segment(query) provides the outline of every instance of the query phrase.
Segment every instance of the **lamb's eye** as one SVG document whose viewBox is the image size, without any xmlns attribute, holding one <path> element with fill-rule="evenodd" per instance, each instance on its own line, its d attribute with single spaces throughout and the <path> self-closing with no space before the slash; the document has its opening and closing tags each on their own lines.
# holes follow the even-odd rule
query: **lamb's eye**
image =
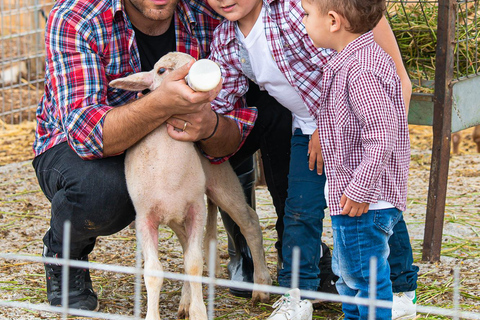
<svg viewBox="0 0 480 320">
<path fill-rule="evenodd" d="M 163 74 L 166 70 L 166 68 L 161 68 L 158 70 L 158 74 L 160 75 Z"/>
</svg>

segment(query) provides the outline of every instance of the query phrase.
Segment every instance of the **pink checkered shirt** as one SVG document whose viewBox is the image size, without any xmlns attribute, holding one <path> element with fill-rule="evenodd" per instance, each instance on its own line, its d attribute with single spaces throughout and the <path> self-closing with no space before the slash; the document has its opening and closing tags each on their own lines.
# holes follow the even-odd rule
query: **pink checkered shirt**
<svg viewBox="0 0 480 320">
<path fill-rule="evenodd" d="M 315 105 L 320 98 L 320 89 L 319 84 L 322 77 L 322 69 L 319 67 L 326 63 L 332 51 L 328 49 L 321 49 L 315 48 L 306 31 L 305 26 L 301 23 L 304 13 L 300 0 L 263 0 L 263 4 L 266 10 L 263 20 L 266 37 L 269 45 L 269 51 L 272 55 L 279 69 L 285 76 L 288 81 L 300 94 L 311 114 L 316 109 Z M 215 109 L 224 112 L 228 112 L 234 108 L 235 104 L 239 102 L 244 103 L 243 96 L 248 90 L 248 79 L 243 69 L 245 63 L 240 56 L 240 43 L 237 39 L 235 31 L 236 22 L 225 20 L 216 28 L 211 46 L 210 59 L 216 62 L 221 66 L 223 82 L 222 90 L 212 103 Z"/>
<path fill-rule="evenodd" d="M 380 200 L 387 201 L 403 212 L 406 208 L 407 183 L 410 155 L 410 148 L 408 127 L 400 80 L 393 61 L 374 41 L 371 30 L 355 40 L 333 57 L 324 67 L 324 74 L 321 86 L 322 93 L 317 112 L 317 122 L 329 189 L 328 197 L 331 216 L 342 213 L 339 205 L 342 194 L 359 203 L 375 203 Z"/>
</svg>

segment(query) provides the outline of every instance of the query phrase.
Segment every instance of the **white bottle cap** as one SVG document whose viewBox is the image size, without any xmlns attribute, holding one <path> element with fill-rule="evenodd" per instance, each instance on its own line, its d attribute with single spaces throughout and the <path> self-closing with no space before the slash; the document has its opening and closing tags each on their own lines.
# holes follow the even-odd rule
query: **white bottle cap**
<svg viewBox="0 0 480 320">
<path fill-rule="evenodd" d="M 221 72 L 218 64 L 208 59 L 202 59 L 197 61 L 192 65 L 186 78 L 187 83 L 193 90 L 198 91 L 209 91 L 213 89 L 217 86 L 221 79 Z"/>
</svg>

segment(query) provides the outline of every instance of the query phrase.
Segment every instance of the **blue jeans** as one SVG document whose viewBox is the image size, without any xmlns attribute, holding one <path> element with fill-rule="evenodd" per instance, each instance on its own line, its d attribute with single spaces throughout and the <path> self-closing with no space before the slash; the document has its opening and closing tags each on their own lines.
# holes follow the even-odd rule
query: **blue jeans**
<svg viewBox="0 0 480 320">
<path fill-rule="evenodd" d="M 332 216 L 332 221 L 334 244 L 332 264 L 332 269 L 339 278 L 335 284 L 340 295 L 365 298 L 369 298 L 370 262 L 371 257 L 377 257 L 377 300 L 393 301 L 392 284 L 390 277 L 390 267 L 387 259 L 390 253 L 388 241 L 393 232 L 393 228 L 403 214 L 397 208 L 372 210 L 359 217 L 352 217 L 341 215 Z M 368 306 L 343 303 L 342 308 L 346 319 L 368 319 Z M 383 320 L 392 318 L 391 308 L 377 308 L 375 318 Z"/>
<path fill-rule="evenodd" d="M 288 198 L 286 202 L 284 223 L 285 227 L 283 248 L 286 252 L 284 256 L 284 269 L 279 272 L 279 285 L 286 287 L 291 287 L 292 247 L 299 246 L 302 252 L 308 252 L 308 254 L 302 254 L 299 284 L 299 288 L 316 290 L 315 284 L 319 283 L 318 275 L 320 271 L 318 266 L 321 238 L 323 230 L 323 223 L 325 203 L 324 189 L 325 177 L 317 175 L 316 170 L 312 171 L 308 170 L 308 143 L 311 136 L 303 134 L 301 130 L 297 129 L 291 139 L 291 148 L 290 171 L 288 183 Z M 402 215 L 393 230 L 393 234 L 389 239 L 390 253 L 388 260 L 390 267 L 393 292 L 401 292 L 412 291 L 417 288 L 417 276 L 419 268 L 413 264 L 412 250 L 406 224 Z"/>
<path fill-rule="evenodd" d="M 292 251 L 295 246 L 300 247 L 300 261 L 299 288 L 316 291 L 320 283 L 319 274 L 319 266 L 321 242 L 321 237 L 323 230 L 323 221 L 326 204 L 324 193 L 325 181 L 325 175 L 318 175 L 316 170 L 310 171 L 308 167 L 308 151 L 309 135 L 302 134 L 301 130 L 297 129 L 291 139 L 291 149 L 290 166 L 288 180 L 288 195 L 285 206 L 283 245 L 283 268 L 279 274 L 279 285 L 285 287 L 290 287 L 292 270 Z"/>
<path fill-rule="evenodd" d="M 392 284 L 392 288 L 394 293 L 413 291 L 417 289 L 417 279 L 419 268 L 418 266 L 413 265 L 413 259 L 412 250 L 408 230 L 402 214 L 399 220 L 393 229 L 393 233 L 389 240 L 390 253 L 388 260 L 391 272 L 390 277 Z"/>
</svg>

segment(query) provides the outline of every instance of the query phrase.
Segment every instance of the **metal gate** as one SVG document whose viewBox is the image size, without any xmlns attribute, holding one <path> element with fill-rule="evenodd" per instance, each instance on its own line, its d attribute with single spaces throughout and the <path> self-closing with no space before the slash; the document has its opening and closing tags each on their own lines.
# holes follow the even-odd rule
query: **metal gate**
<svg viewBox="0 0 480 320">
<path fill-rule="evenodd" d="M 409 1 L 401 0 L 399 1 L 388 1 L 387 17 L 395 34 L 406 66 L 413 83 L 414 90 L 409 115 L 409 124 L 433 125 L 433 145 L 423 251 L 423 260 L 438 261 L 440 257 L 450 154 L 450 139 L 451 133 L 480 124 L 480 88 L 478 43 L 480 16 L 478 0 Z"/>
</svg>

